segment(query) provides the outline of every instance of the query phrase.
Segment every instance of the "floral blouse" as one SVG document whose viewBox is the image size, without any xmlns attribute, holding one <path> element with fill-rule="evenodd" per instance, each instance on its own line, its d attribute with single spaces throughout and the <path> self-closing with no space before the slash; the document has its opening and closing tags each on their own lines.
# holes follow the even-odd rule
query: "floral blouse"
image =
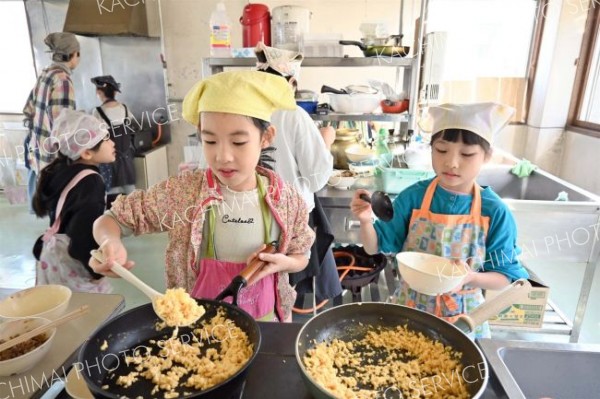
<svg viewBox="0 0 600 399">
<path fill-rule="evenodd" d="M 167 231 L 169 237 L 165 255 L 165 275 L 167 288 L 184 287 L 191 293 L 199 272 L 198 268 L 206 210 L 211 206 L 220 204 L 223 200 L 217 181 L 211 170 L 199 170 L 170 178 L 153 186 L 146 191 L 137 190 L 127 196 L 119 196 L 112 206 L 110 213 L 122 227 L 123 233 L 137 235 Z M 267 177 L 269 182 L 265 199 L 281 231 L 279 239 L 279 252 L 287 255 L 308 253 L 316 235 L 308 225 L 308 211 L 302 198 L 291 185 L 286 183 L 272 171 L 257 167 L 257 172 Z M 288 273 L 281 272 L 276 276 L 277 286 L 277 312 L 281 321 L 290 317 L 296 294 L 289 282 Z"/>
</svg>

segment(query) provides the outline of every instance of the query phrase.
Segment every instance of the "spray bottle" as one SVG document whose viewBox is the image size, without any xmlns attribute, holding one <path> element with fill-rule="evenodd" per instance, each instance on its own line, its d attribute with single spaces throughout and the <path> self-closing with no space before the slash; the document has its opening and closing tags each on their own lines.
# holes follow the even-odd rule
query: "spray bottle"
<svg viewBox="0 0 600 399">
<path fill-rule="evenodd" d="M 231 56 L 231 21 L 226 12 L 225 4 L 223 2 L 219 2 L 210 17 L 210 53 L 211 57 L 218 57 L 222 58 Z"/>
</svg>

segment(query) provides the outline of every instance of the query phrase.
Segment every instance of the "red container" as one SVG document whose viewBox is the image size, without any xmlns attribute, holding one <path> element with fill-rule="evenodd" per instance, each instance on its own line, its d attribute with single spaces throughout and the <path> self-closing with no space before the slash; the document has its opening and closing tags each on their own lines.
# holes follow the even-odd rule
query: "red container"
<svg viewBox="0 0 600 399">
<path fill-rule="evenodd" d="M 247 4 L 244 8 L 242 17 L 239 20 L 243 28 L 243 47 L 255 47 L 259 41 L 263 41 L 267 46 L 271 46 L 271 27 L 270 18 L 271 18 L 268 6 L 261 4 Z"/>
</svg>

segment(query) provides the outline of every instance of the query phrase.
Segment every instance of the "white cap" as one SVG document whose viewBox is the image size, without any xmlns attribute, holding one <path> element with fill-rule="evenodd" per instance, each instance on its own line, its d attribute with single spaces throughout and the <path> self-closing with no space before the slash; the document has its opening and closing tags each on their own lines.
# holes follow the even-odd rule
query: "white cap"
<svg viewBox="0 0 600 399">
<path fill-rule="evenodd" d="M 108 137 L 109 133 L 105 125 L 93 116 L 66 108 L 62 109 L 53 126 L 51 136 L 58 140 L 58 150 L 64 155 L 73 160 L 78 160 L 84 150 L 93 148 L 100 142 Z"/>
<path fill-rule="evenodd" d="M 508 124 L 515 112 L 514 108 L 502 104 L 490 102 L 484 103 L 462 104 L 444 104 L 437 106 L 430 107 L 427 113 L 418 123 L 419 127 L 425 132 L 434 134 L 443 130 L 450 129 L 457 129 L 468 130 L 480 136 L 491 144 L 495 135 L 504 127 Z"/>
</svg>

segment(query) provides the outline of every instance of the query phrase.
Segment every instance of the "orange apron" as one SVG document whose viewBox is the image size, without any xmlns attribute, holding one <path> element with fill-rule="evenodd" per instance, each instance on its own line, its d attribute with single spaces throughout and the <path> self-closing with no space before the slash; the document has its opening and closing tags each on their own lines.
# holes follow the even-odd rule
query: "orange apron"
<svg viewBox="0 0 600 399">
<path fill-rule="evenodd" d="M 489 218 L 481 215 L 481 200 L 480 187 L 475 183 L 470 214 L 464 215 L 457 215 L 435 214 L 430 211 L 430 207 L 439 179 L 435 178 L 427 189 L 420 209 L 413 210 L 410 221 L 407 237 L 402 250 L 428 253 L 452 259 L 457 259 L 469 262 L 474 270 L 482 270 L 486 252 L 485 242 L 489 226 Z M 424 294 L 411 289 L 400 275 L 400 285 L 395 294 L 395 301 L 401 304 L 429 312 L 452 323 L 461 315 L 469 312 L 484 301 L 482 289 L 466 286 L 456 293 L 450 293 L 434 296 Z M 477 338 L 490 337 L 489 325 L 485 323 L 476 329 L 473 336 Z"/>
</svg>

